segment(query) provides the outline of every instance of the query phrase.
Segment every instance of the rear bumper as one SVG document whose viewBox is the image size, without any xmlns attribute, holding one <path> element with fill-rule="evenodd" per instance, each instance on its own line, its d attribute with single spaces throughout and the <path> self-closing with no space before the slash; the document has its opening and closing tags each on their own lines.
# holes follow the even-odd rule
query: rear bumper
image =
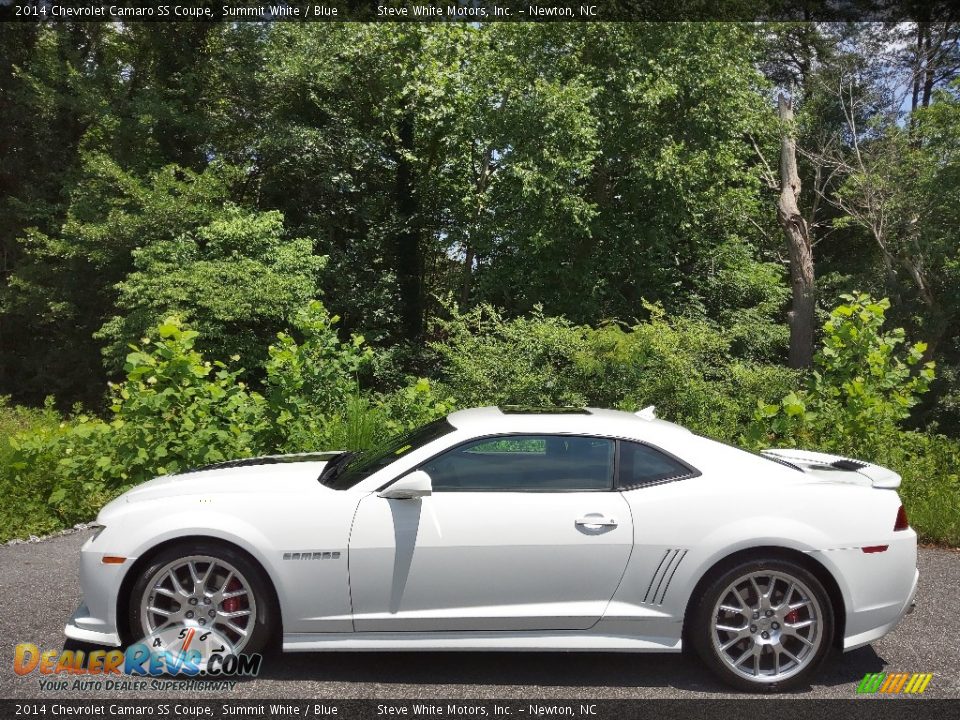
<svg viewBox="0 0 960 720">
<path fill-rule="evenodd" d="M 908 598 L 897 611 L 895 617 L 884 625 L 853 635 L 847 635 L 844 639 L 843 648 L 844 652 L 861 647 L 881 638 L 893 630 L 899 623 L 905 615 L 911 613 L 914 609 L 919 577 L 919 571 L 915 570 L 911 589 Z"/>
<path fill-rule="evenodd" d="M 882 546 L 882 550 L 865 553 L 862 546 L 850 546 L 811 553 L 811 557 L 823 564 L 837 582 L 843 600 L 844 622 L 844 635 L 841 646 L 844 651 L 852 650 L 877 640 L 893 630 L 903 617 L 912 608 L 918 587 L 917 550 L 916 534 L 913 530 L 899 531 L 864 544 Z"/>
</svg>

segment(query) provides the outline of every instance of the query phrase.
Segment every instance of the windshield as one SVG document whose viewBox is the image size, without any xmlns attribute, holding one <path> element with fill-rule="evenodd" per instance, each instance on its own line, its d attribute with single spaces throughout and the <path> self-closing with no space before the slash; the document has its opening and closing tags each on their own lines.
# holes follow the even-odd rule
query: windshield
<svg viewBox="0 0 960 720">
<path fill-rule="evenodd" d="M 352 487 L 376 472 L 411 452 L 451 432 L 455 429 L 446 419 L 440 419 L 420 427 L 395 436 L 378 446 L 367 450 L 342 454 L 333 459 L 324 470 L 319 479 L 325 486 L 338 490 L 344 490 Z"/>
</svg>

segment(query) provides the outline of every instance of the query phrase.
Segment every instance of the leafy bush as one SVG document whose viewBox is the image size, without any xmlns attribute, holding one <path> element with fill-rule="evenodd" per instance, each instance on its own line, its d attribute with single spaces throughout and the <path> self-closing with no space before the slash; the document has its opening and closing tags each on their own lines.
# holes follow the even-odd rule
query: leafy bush
<svg viewBox="0 0 960 720">
<path fill-rule="evenodd" d="M 158 240 L 132 251 L 134 269 L 118 286 L 117 308 L 123 313 L 110 319 L 95 336 L 109 343 L 103 352 L 113 366 L 119 365 L 129 343 L 170 314 L 176 314 L 200 332 L 204 348 L 218 357 L 240 356 L 248 368 L 263 361 L 267 337 L 285 324 L 286 319 L 317 293 L 316 279 L 327 258 L 314 255 L 310 238 L 285 239 L 283 216 L 278 211 L 254 212 L 227 203 L 212 214 L 208 223 L 168 239 Z"/>
<path fill-rule="evenodd" d="M 882 452 L 934 378 L 934 362 L 921 364 L 926 345 L 918 343 L 905 348 L 906 353 L 899 353 L 897 348 L 905 343 L 904 330 L 898 329 L 881 333 L 889 303 L 886 299 L 875 301 L 868 294 L 843 295 L 847 302 L 834 309 L 824 327 L 823 343 L 815 358 L 816 369 L 811 375 L 805 389 L 787 394 L 777 403 L 758 403 L 752 437 L 759 442 L 788 443 L 872 457 Z"/>
<path fill-rule="evenodd" d="M 241 370 L 230 371 L 224 363 L 206 361 L 194 348 L 197 332 L 183 329 L 176 318 L 170 318 L 157 329 L 155 338 L 147 338 L 126 357 L 127 380 L 110 388 L 110 406 L 107 420 L 80 413 L 54 427 L 50 423 L 9 438 L 9 455 L 3 469 L 5 484 L 20 494 L 17 512 L 35 518 L 38 531 L 91 519 L 102 504 L 127 488 L 158 475 L 255 453 L 266 422 L 263 397 L 248 390 L 238 378 Z"/>
<path fill-rule="evenodd" d="M 457 408 L 455 400 L 448 395 L 443 395 L 443 388 L 438 388 L 425 378 L 409 378 L 405 385 L 392 393 L 377 396 L 376 400 L 383 411 L 383 434 L 387 436 L 399 433 L 405 430 L 415 428 L 448 414 Z"/>
<path fill-rule="evenodd" d="M 62 527 L 63 521 L 54 514 L 48 500 L 56 477 L 59 439 L 70 430 L 56 411 L 50 397 L 42 410 L 10 406 L 6 398 L 0 397 L 0 491 L 5 501 L 0 505 L 0 539 L 47 533 Z"/>
<path fill-rule="evenodd" d="M 660 416 L 683 423 L 701 433 L 736 443 L 750 424 L 753 444 L 781 442 L 853 454 L 898 470 L 904 477 L 902 492 L 914 525 L 923 539 L 960 544 L 960 444 L 937 435 L 902 431 L 898 427 L 932 376 L 933 366 L 921 363 L 922 343 L 903 349 L 903 332 L 881 332 L 886 305 L 859 294 L 831 314 L 815 372 L 808 377 L 780 366 L 732 359 L 726 333 L 701 319 L 668 316 L 660 307 L 648 305 L 649 319 L 628 328 L 612 322 L 595 329 L 537 313 L 510 320 L 486 305 L 464 314 L 451 307 L 450 318 L 437 326 L 429 351 L 437 357 L 436 381 L 402 375 L 386 361 L 390 381 L 373 390 L 362 385 L 363 370 L 379 360 L 360 335 L 343 341 L 335 331 L 338 318 L 314 301 L 295 315 L 290 332 L 281 332 L 267 351 L 265 394 L 254 392 L 241 381 L 241 369 L 205 359 L 195 346 L 199 336 L 174 317 L 164 322 L 126 356 L 125 381 L 110 387 L 106 419 L 77 412 L 64 420 L 49 406 L 43 410 L 17 410 L 0 401 L 0 489 L 7 500 L 0 512 L 0 538 L 45 532 L 92 518 L 103 503 L 126 488 L 160 474 L 257 453 L 335 449 L 363 449 L 392 434 L 417 426 L 462 406 L 511 403 L 540 405 L 585 404 L 632 409 L 655 403 Z"/>
<path fill-rule="evenodd" d="M 174 473 L 189 468 L 256 453 L 266 422 L 263 399 L 239 380 L 242 369 L 230 370 L 222 361 L 207 361 L 193 348 L 199 333 L 183 328 L 178 318 L 169 318 L 156 329 L 156 337 L 147 337 L 126 356 L 126 381 L 110 387 L 110 414 L 106 422 L 86 416 L 77 417 L 63 458 L 59 462 L 62 480 L 49 498 L 64 516 L 84 498 L 101 491 L 113 494 L 158 475 Z"/>
<path fill-rule="evenodd" d="M 46 429 L 56 428 L 61 421 L 61 417 L 54 407 L 54 401 L 53 397 L 48 397 L 44 407 L 39 409 L 10 405 L 10 398 L 6 396 L 0 396 L 0 463 L 5 456 L 4 453 L 7 449 L 5 441 L 9 438 L 20 433 L 41 432 Z"/>
<path fill-rule="evenodd" d="M 903 481 L 899 492 L 908 511 L 911 526 L 915 528 L 922 541 L 948 544 L 955 547 L 960 546 L 960 458 L 960 442 L 940 435 L 916 432 L 901 432 L 889 439 L 883 449 L 872 459 L 894 469 L 902 475 Z"/>
<path fill-rule="evenodd" d="M 440 376 L 445 388 L 461 406 L 516 404 L 523 405 L 584 405 L 588 399 L 577 377 L 577 356 L 584 352 L 588 328 L 574 325 L 565 319 L 544 316 L 540 308 L 535 309 L 530 316 L 507 320 L 493 306 L 481 305 L 466 313 L 460 313 L 455 306 L 449 308 L 451 319 L 437 322 L 436 332 L 442 338 L 430 344 L 438 356 L 441 367 Z"/>
<path fill-rule="evenodd" d="M 299 343 L 292 334 L 280 332 L 274 344 L 269 347 L 266 365 L 266 392 L 272 432 L 268 444 L 282 451 L 299 452 L 326 446 L 334 439 L 344 441 L 336 428 L 345 422 L 354 424 L 356 439 L 350 443 L 365 443 L 370 432 L 357 423 L 371 422 L 362 418 L 370 412 L 359 397 L 358 372 L 371 360 L 373 353 L 360 335 L 352 335 L 349 342 L 341 342 L 335 329 L 340 317 L 331 315 L 320 301 L 312 301 L 296 315 L 293 321 L 294 332 L 302 338 Z"/>
<path fill-rule="evenodd" d="M 440 338 L 431 344 L 440 361 L 439 374 L 443 390 L 461 406 L 489 404 L 587 405 L 635 410 L 649 404 L 656 405 L 660 416 L 685 424 L 702 433 L 733 441 L 749 423 L 758 397 L 772 400 L 797 384 L 797 374 L 782 367 L 731 360 L 726 333 L 701 319 L 667 316 L 661 307 L 647 304 L 648 320 L 628 328 L 612 322 L 597 328 L 576 326 L 561 318 L 545 317 L 538 311 L 525 318 L 505 319 L 494 309 L 485 305 L 463 314 L 451 307 L 451 318 L 439 324 Z"/>
</svg>

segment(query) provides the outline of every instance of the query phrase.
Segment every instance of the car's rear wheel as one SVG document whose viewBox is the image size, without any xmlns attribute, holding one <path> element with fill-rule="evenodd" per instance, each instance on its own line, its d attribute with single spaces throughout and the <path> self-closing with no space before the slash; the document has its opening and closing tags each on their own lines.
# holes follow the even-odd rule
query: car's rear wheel
<svg viewBox="0 0 960 720">
<path fill-rule="evenodd" d="M 740 689 L 755 692 L 777 692 L 806 684 L 830 651 L 834 628 L 834 615 L 828 594 L 819 580 L 799 564 L 779 559 L 743 561 L 723 572 L 710 582 L 694 611 L 691 638 L 702 659 L 724 681 Z"/>
<path fill-rule="evenodd" d="M 266 579 L 261 569 L 240 552 L 216 543 L 192 543 L 169 547 L 157 554 L 141 572 L 134 583 L 129 603 L 129 629 L 132 637 L 158 636 L 175 627 L 194 627 L 200 630 L 213 630 L 229 642 L 233 651 L 251 653 L 260 651 L 270 639 L 274 624 L 274 613 Z"/>
</svg>

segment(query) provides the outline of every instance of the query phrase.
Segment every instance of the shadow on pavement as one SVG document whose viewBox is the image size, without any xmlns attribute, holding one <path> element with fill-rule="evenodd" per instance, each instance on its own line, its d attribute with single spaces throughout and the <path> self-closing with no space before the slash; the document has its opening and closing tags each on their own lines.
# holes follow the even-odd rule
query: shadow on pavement
<svg viewBox="0 0 960 720">
<path fill-rule="evenodd" d="M 240 679 L 241 683 L 255 683 L 259 680 L 294 683 L 319 681 L 347 683 L 426 686 L 441 685 L 536 687 L 666 687 L 706 693 L 728 694 L 737 692 L 718 681 L 696 657 L 682 654 L 480 652 L 370 652 L 288 653 L 270 652 L 257 679 Z M 836 653 L 825 662 L 814 680 L 818 686 L 832 687 L 859 683 L 865 674 L 882 671 L 887 663 L 868 646 L 845 654 Z M 67 640 L 63 649 L 91 651 L 99 646 Z M 811 688 L 802 688 L 791 694 L 803 697 Z"/>
<path fill-rule="evenodd" d="M 677 654 L 579 653 L 338 653 L 291 653 L 268 658 L 260 678 L 294 683 L 322 681 L 379 684 L 442 685 L 476 685 L 576 687 L 670 687 L 701 692 L 729 694 L 731 689 L 715 679 L 698 658 Z M 827 660 L 816 677 L 816 685 L 833 686 L 858 683 L 866 673 L 881 671 L 885 663 L 870 646 L 842 655 L 837 654 Z M 809 689 L 800 689 L 796 694 L 803 696 Z"/>
</svg>

